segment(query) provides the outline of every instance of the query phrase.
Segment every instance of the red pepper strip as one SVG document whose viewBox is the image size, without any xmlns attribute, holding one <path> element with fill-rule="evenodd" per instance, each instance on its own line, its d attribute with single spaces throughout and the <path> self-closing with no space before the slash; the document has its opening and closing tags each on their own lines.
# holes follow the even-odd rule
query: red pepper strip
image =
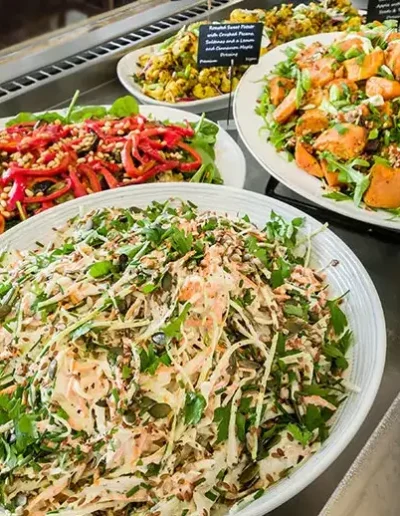
<svg viewBox="0 0 400 516">
<path fill-rule="evenodd" d="M 5 128 L 5 131 L 10 134 L 11 133 L 16 133 L 25 132 L 29 129 L 33 128 L 36 123 L 35 121 L 30 121 L 32 122 L 24 122 Z"/>
<path fill-rule="evenodd" d="M 15 141 L 16 140 L 12 140 L 8 142 L 0 142 L 0 151 L 3 151 L 11 153 L 13 152 L 17 152 L 19 142 Z"/>
<path fill-rule="evenodd" d="M 183 142 L 179 142 L 181 143 L 178 143 L 178 147 L 179 147 L 185 151 L 194 158 L 194 162 L 185 163 L 181 163 L 180 168 L 181 172 L 187 172 L 195 170 L 199 168 L 202 164 L 202 159 L 200 155 L 189 145 Z"/>
<path fill-rule="evenodd" d="M 5 219 L 3 215 L 0 215 L 0 234 L 4 233 L 5 231 Z"/>
<path fill-rule="evenodd" d="M 162 163 L 166 161 L 164 157 L 161 154 L 161 153 L 151 147 L 147 138 L 143 139 L 141 139 L 139 143 L 139 147 L 142 151 L 153 159 Z"/>
<path fill-rule="evenodd" d="M 26 183 L 26 179 L 17 175 L 14 180 L 12 187 L 9 193 L 9 197 L 7 205 L 7 211 L 13 211 L 16 207 L 17 202 L 21 202 L 24 199 L 25 195 Z"/>
<path fill-rule="evenodd" d="M 66 178 L 64 186 L 58 190 L 46 196 L 42 196 L 26 197 L 22 200 L 24 204 L 35 203 L 46 203 L 54 200 L 60 197 L 69 191 L 73 185 L 71 178 Z"/>
<path fill-rule="evenodd" d="M 15 165 L 11 165 L 9 169 L 3 174 L 3 180 L 7 181 L 18 176 L 52 176 L 60 174 L 66 171 L 70 162 L 70 158 L 69 154 L 65 154 L 61 162 L 58 166 L 52 168 L 44 169 L 32 169 L 19 167 Z"/>
<path fill-rule="evenodd" d="M 48 152 L 42 156 L 42 160 L 45 164 L 49 163 L 49 162 L 54 160 L 56 156 L 56 153 L 54 152 Z"/>
<path fill-rule="evenodd" d="M 97 170 L 101 168 L 105 168 L 110 171 L 114 173 L 116 173 L 120 171 L 120 166 L 115 163 L 113 163 L 103 160 L 97 159 L 90 162 L 90 166 L 94 169 Z"/>
<path fill-rule="evenodd" d="M 161 150 L 165 149 L 165 145 L 166 146 L 164 142 L 159 142 L 161 141 L 150 139 L 150 138 L 145 141 L 154 149 Z"/>
<path fill-rule="evenodd" d="M 81 197 L 87 195 L 87 192 L 84 186 L 80 181 L 77 174 L 76 169 L 75 167 L 71 166 L 69 168 L 69 175 L 71 182 L 71 184 L 75 197 Z"/>
<path fill-rule="evenodd" d="M 91 190 L 93 190 L 93 192 L 99 192 L 102 190 L 100 182 L 95 172 L 90 166 L 85 164 L 81 164 L 78 170 L 82 173 L 88 178 Z"/>
<path fill-rule="evenodd" d="M 44 183 L 42 182 L 48 181 L 52 182 L 54 184 L 58 183 L 60 181 L 58 179 L 54 177 L 49 176 L 47 177 L 38 177 L 34 178 L 28 182 L 28 188 L 31 190 L 33 190 L 34 186 L 39 183 Z"/>
<path fill-rule="evenodd" d="M 127 139 L 121 153 L 121 159 L 127 175 L 130 177 L 138 177 L 141 173 L 134 164 L 132 156 L 132 148 L 133 144 L 132 139 Z"/>
<path fill-rule="evenodd" d="M 100 139 L 105 139 L 109 136 L 101 129 L 105 122 L 103 121 L 86 120 L 85 123 L 86 127 L 87 127 L 98 135 Z"/>
<path fill-rule="evenodd" d="M 152 128 L 146 129 L 140 133 L 140 139 L 144 139 L 159 135 L 165 134 L 168 130 L 166 127 L 156 127 Z"/>
<path fill-rule="evenodd" d="M 166 129 L 176 132 L 181 135 L 186 137 L 190 137 L 194 136 L 195 132 L 193 128 L 186 121 L 187 125 L 188 126 L 184 127 L 176 125 L 168 125 Z"/>
<path fill-rule="evenodd" d="M 173 130 L 166 132 L 164 136 L 164 140 L 168 148 L 172 148 L 176 146 L 182 138 L 182 135 Z"/>
<path fill-rule="evenodd" d="M 53 207 L 54 206 L 54 202 L 53 201 L 49 201 L 47 202 L 43 202 L 40 209 L 34 211 L 36 212 L 33 213 L 37 214 L 48 209 Z"/>
<path fill-rule="evenodd" d="M 104 167 L 101 167 L 99 170 L 100 172 L 103 176 L 107 183 L 110 189 L 116 188 L 119 186 L 119 182 L 117 180 L 111 173 L 111 172 Z"/>
<path fill-rule="evenodd" d="M 126 186 L 134 184 L 139 184 L 145 182 L 149 179 L 157 175 L 158 173 L 169 170 L 172 170 L 179 167 L 180 163 L 179 161 L 174 161 L 172 160 L 156 166 L 152 168 L 141 176 L 131 180 L 129 183 L 119 183 L 118 186 Z"/>
</svg>

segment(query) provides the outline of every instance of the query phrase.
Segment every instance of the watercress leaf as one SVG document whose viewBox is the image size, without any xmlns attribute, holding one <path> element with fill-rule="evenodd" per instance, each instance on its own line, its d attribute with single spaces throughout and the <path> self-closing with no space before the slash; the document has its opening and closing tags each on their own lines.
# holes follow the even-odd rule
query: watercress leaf
<svg viewBox="0 0 400 516">
<path fill-rule="evenodd" d="M 137 102 L 135 98 L 128 95 L 118 99 L 114 102 L 109 110 L 109 114 L 119 118 L 127 117 L 128 116 L 135 115 L 139 113 L 139 107 Z"/>
<path fill-rule="evenodd" d="M 86 106 L 84 107 L 78 107 L 74 109 L 70 116 L 70 121 L 76 123 L 81 122 L 87 119 L 93 119 L 95 118 L 100 119 L 105 117 L 107 113 L 106 107 L 98 106 Z"/>
<path fill-rule="evenodd" d="M 28 122 L 37 121 L 37 120 L 36 116 L 32 113 L 26 112 L 20 112 L 17 116 L 13 118 L 6 123 L 6 127 L 8 127 L 26 122 Z"/>
<path fill-rule="evenodd" d="M 341 192 L 338 192 L 334 191 L 336 192 L 331 192 L 327 194 L 324 194 L 323 197 L 330 199 L 332 199 L 338 202 L 342 201 L 351 200 L 351 198 L 347 195 Z"/>
</svg>

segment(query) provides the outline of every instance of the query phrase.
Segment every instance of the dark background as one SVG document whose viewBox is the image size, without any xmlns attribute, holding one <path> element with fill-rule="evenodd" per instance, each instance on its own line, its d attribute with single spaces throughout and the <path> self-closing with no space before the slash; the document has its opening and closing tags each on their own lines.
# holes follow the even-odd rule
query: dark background
<svg viewBox="0 0 400 516">
<path fill-rule="evenodd" d="M 0 9 L 2 25 L 0 32 L 0 50 L 26 40 L 86 19 L 87 18 L 127 4 L 132 3 L 132 0 L 0 0 Z"/>
</svg>

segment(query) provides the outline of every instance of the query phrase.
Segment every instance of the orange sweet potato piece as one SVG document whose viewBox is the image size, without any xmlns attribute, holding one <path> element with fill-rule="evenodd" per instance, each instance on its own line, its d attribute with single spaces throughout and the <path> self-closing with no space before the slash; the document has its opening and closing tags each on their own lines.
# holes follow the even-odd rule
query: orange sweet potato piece
<svg viewBox="0 0 400 516">
<path fill-rule="evenodd" d="M 400 80 L 400 41 L 394 40 L 389 43 L 387 48 L 384 53 L 385 63 L 390 69 L 397 80 Z"/>
<path fill-rule="evenodd" d="M 375 164 L 371 169 L 371 181 L 368 189 L 364 196 L 364 202 L 369 206 L 375 208 L 396 208 L 400 207 L 400 169 L 392 168 L 391 167 L 379 164 Z"/>
<path fill-rule="evenodd" d="M 320 164 L 323 172 L 323 174 L 328 185 L 332 187 L 340 186 L 341 184 L 339 180 L 339 173 L 337 172 L 333 172 L 328 170 L 328 166 L 326 161 L 325 160 L 321 160 Z"/>
<path fill-rule="evenodd" d="M 350 90 L 350 91 L 354 92 L 358 90 L 357 84 L 355 82 L 345 78 L 337 78 L 328 83 L 328 88 L 329 88 L 334 85 L 336 85 L 340 91 L 341 92 L 343 92 L 343 85 L 347 86 Z"/>
<path fill-rule="evenodd" d="M 278 106 L 284 99 L 288 92 L 292 89 L 294 85 L 294 81 L 290 79 L 283 77 L 273 77 L 269 82 L 269 87 L 271 103 L 275 106 Z"/>
<path fill-rule="evenodd" d="M 296 102 L 296 90 L 294 87 L 278 106 L 273 113 L 273 117 L 276 122 L 281 124 L 285 122 L 289 119 L 292 114 L 294 114 L 297 109 Z"/>
<path fill-rule="evenodd" d="M 299 52 L 295 58 L 295 61 L 300 69 L 306 68 L 310 66 L 316 59 L 317 55 L 321 56 L 324 52 L 324 48 L 322 44 L 318 42 L 316 42 L 307 46 Z"/>
<path fill-rule="evenodd" d="M 344 61 L 344 65 L 347 73 L 347 78 L 353 81 L 358 81 L 368 79 L 378 73 L 379 69 L 384 63 L 384 53 L 382 49 L 378 48 L 369 54 L 365 55 L 362 60 L 358 57 L 354 58 Z"/>
<path fill-rule="evenodd" d="M 368 97 L 371 97 L 377 95 L 381 95 L 384 100 L 391 100 L 400 97 L 400 82 L 388 79 L 381 77 L 372 77 L 366 81 L 366 88 L 365 90 Z"/>
<path fill-rule="evenodd" d="M 307 134 L 312 134 L 321 132 L 326 129 L 329 125 L 329 121 L 326 113 L 319 109 L 311 109 L 306 111 L 299 119 L 297 123 L 295 132 L 297 137 Z"/>
<path fill-rule="evenodd" d="M 351 49 L 357 49 L 362 51 L 363 49 L 363 40 L 359 37 L 356 36 L 351 38 L 334 43 L 336 44 L 334 45 L 338 48 L 344 53 Z"/>
<path fill-rule="evenodd" d="M 334 79 L 335 75 L 335 71 L 333 67 L 334 63 L 336 63 L 335 59 L 330 57 L 324 57 L 314 62 L 308 69 L 310 73 L 311 85 L 319 87 L 325 85 Z"/>
<path fill-rule="evenodd" d="M 295 148 L 295 160 L 297 165 L 311 175 L 321 178 L 323 177 L 323 173 L 320 165 L 317 159 L 309 153 L 305 147 L 300 140 L 297 140 Z"/>
<path fill-rule="evenodd" d="M 321 151 L 329 151 L 335 156 L 340 159 L 347 160 L 351 159 L 361 154 L 364 149 L 367 142 L 367 130 L 363 127 L 348 123 L 342 123 L 340 133 L 336 127 L 333 127 L 323 132 L 317 139 L 314 144 L 314 149 Z"/>
</svg>

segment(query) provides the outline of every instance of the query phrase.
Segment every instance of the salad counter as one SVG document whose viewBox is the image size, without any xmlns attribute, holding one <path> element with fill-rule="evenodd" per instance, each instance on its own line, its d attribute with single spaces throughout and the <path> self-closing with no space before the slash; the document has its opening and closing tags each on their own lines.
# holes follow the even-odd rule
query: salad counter
<svg viewBox="0 0 400 516">
<path fill-rule="evenodd" d="M 127 93 L 115 75 L 117 63 L 125 53 L 164 41 L 186 23 L 208 19 L 215 21 L 228 18 L 233 9 L 264 9 L 272 7 L 272 3 L 260 0 L 237 1 L 217 0 L 211 2 L 211 10 L 207 12 L 207 6 L 203 1 L 179 0 L 130 16 L 127 10 L 123 18 L 119 17 L 112 23 L 98 23 L 91 32 L 49 47 L 34 48 L 31 55 L 24 53 L 20 59 L 0 62 L 0 117 L 11 117 L 20 112 L 45 112 L 56 109 L 67 109 L 75 91 L 80 90 L 79 106 L 111 106 L 117 98 L 123 97 Z M 302 492 L 272 512 L 273 516 L 285 516 L 295 513 L 314 516 L 318 515 L 398 393 L 400 382 L 400 335 L 398 274 L 400 233 L 396 230 L 386 229 L 338 215 L 306 200 L 276 181 L 262 168 L 244 146 L 231 120 L 229 134 L 241 148 L 245 156 L 247 172 L 244 189 L 272 196 L 298 207 L 322 222 L 328 222 L 331 229 L 354 251 L 369 273 L 379 293 L 385 314 L 387 329 L 387 356 L 384 376 L 373 407 L 356 437 L 330 468 Z M 201 159 L 194 144 L 196 126 L 201 129 L 201 120 L 196 119 L 184 130 L 175 126 L 172 120 L 170 128 L 155 127 L 151 120 L 151 107 L 146 107 L 150 123 L 146 131 L 159 131 L 159 147 L 171 144 L 168 170 L 174 169 L 174 174 L 195 174 L 197 162 Z M 113 188 L 113 179 L 99 162 L 94 175 L 90 164 L 83 160 L 80 164 L 86 187 L 94 191 L 100 190 L 100 181 L 105 181 L 109 188 Z M 141 158 L 146 154 L 147 172 L 149 178 L 162 171 L 162 165 L 156 165 L 158 149 L 147 140 L 137 143 Z M 223 125 L 227 117 L 226 108 L 206 112 L 206 118 Z M 133 160 L 128 163 L 128 175 L 117 178 L 121 183 L 136 182 Z M 119 137 L 122 149 L 125 145 L 123 128 L 117 127 L 114 137 Z M 102 126 L 97 126 L 98 138 L 106 145 Z M 90 143 L 79 125 L 79 136 L 85 145 Z M 220 183 L 220 177 L 212 175 L 208 182 Z M 77 186 L 66 182 L 65 188 L 76 190 Z M 355 1 L 355 7 L 361 9 L 367 6 Z M 78 118 L 77 123 L 85 123 L 85 118 Z M 189 163 L 182 163 L 182 154 Z M 211 174 L 209 168 L 201 173 Z M 54 160 L 55 156 L 49 156 L 47 161 Z M 36 204 L 28 200 L 26 206 Z M 34 190 L 35 183 L 28 186 Z"/>
</svg>

